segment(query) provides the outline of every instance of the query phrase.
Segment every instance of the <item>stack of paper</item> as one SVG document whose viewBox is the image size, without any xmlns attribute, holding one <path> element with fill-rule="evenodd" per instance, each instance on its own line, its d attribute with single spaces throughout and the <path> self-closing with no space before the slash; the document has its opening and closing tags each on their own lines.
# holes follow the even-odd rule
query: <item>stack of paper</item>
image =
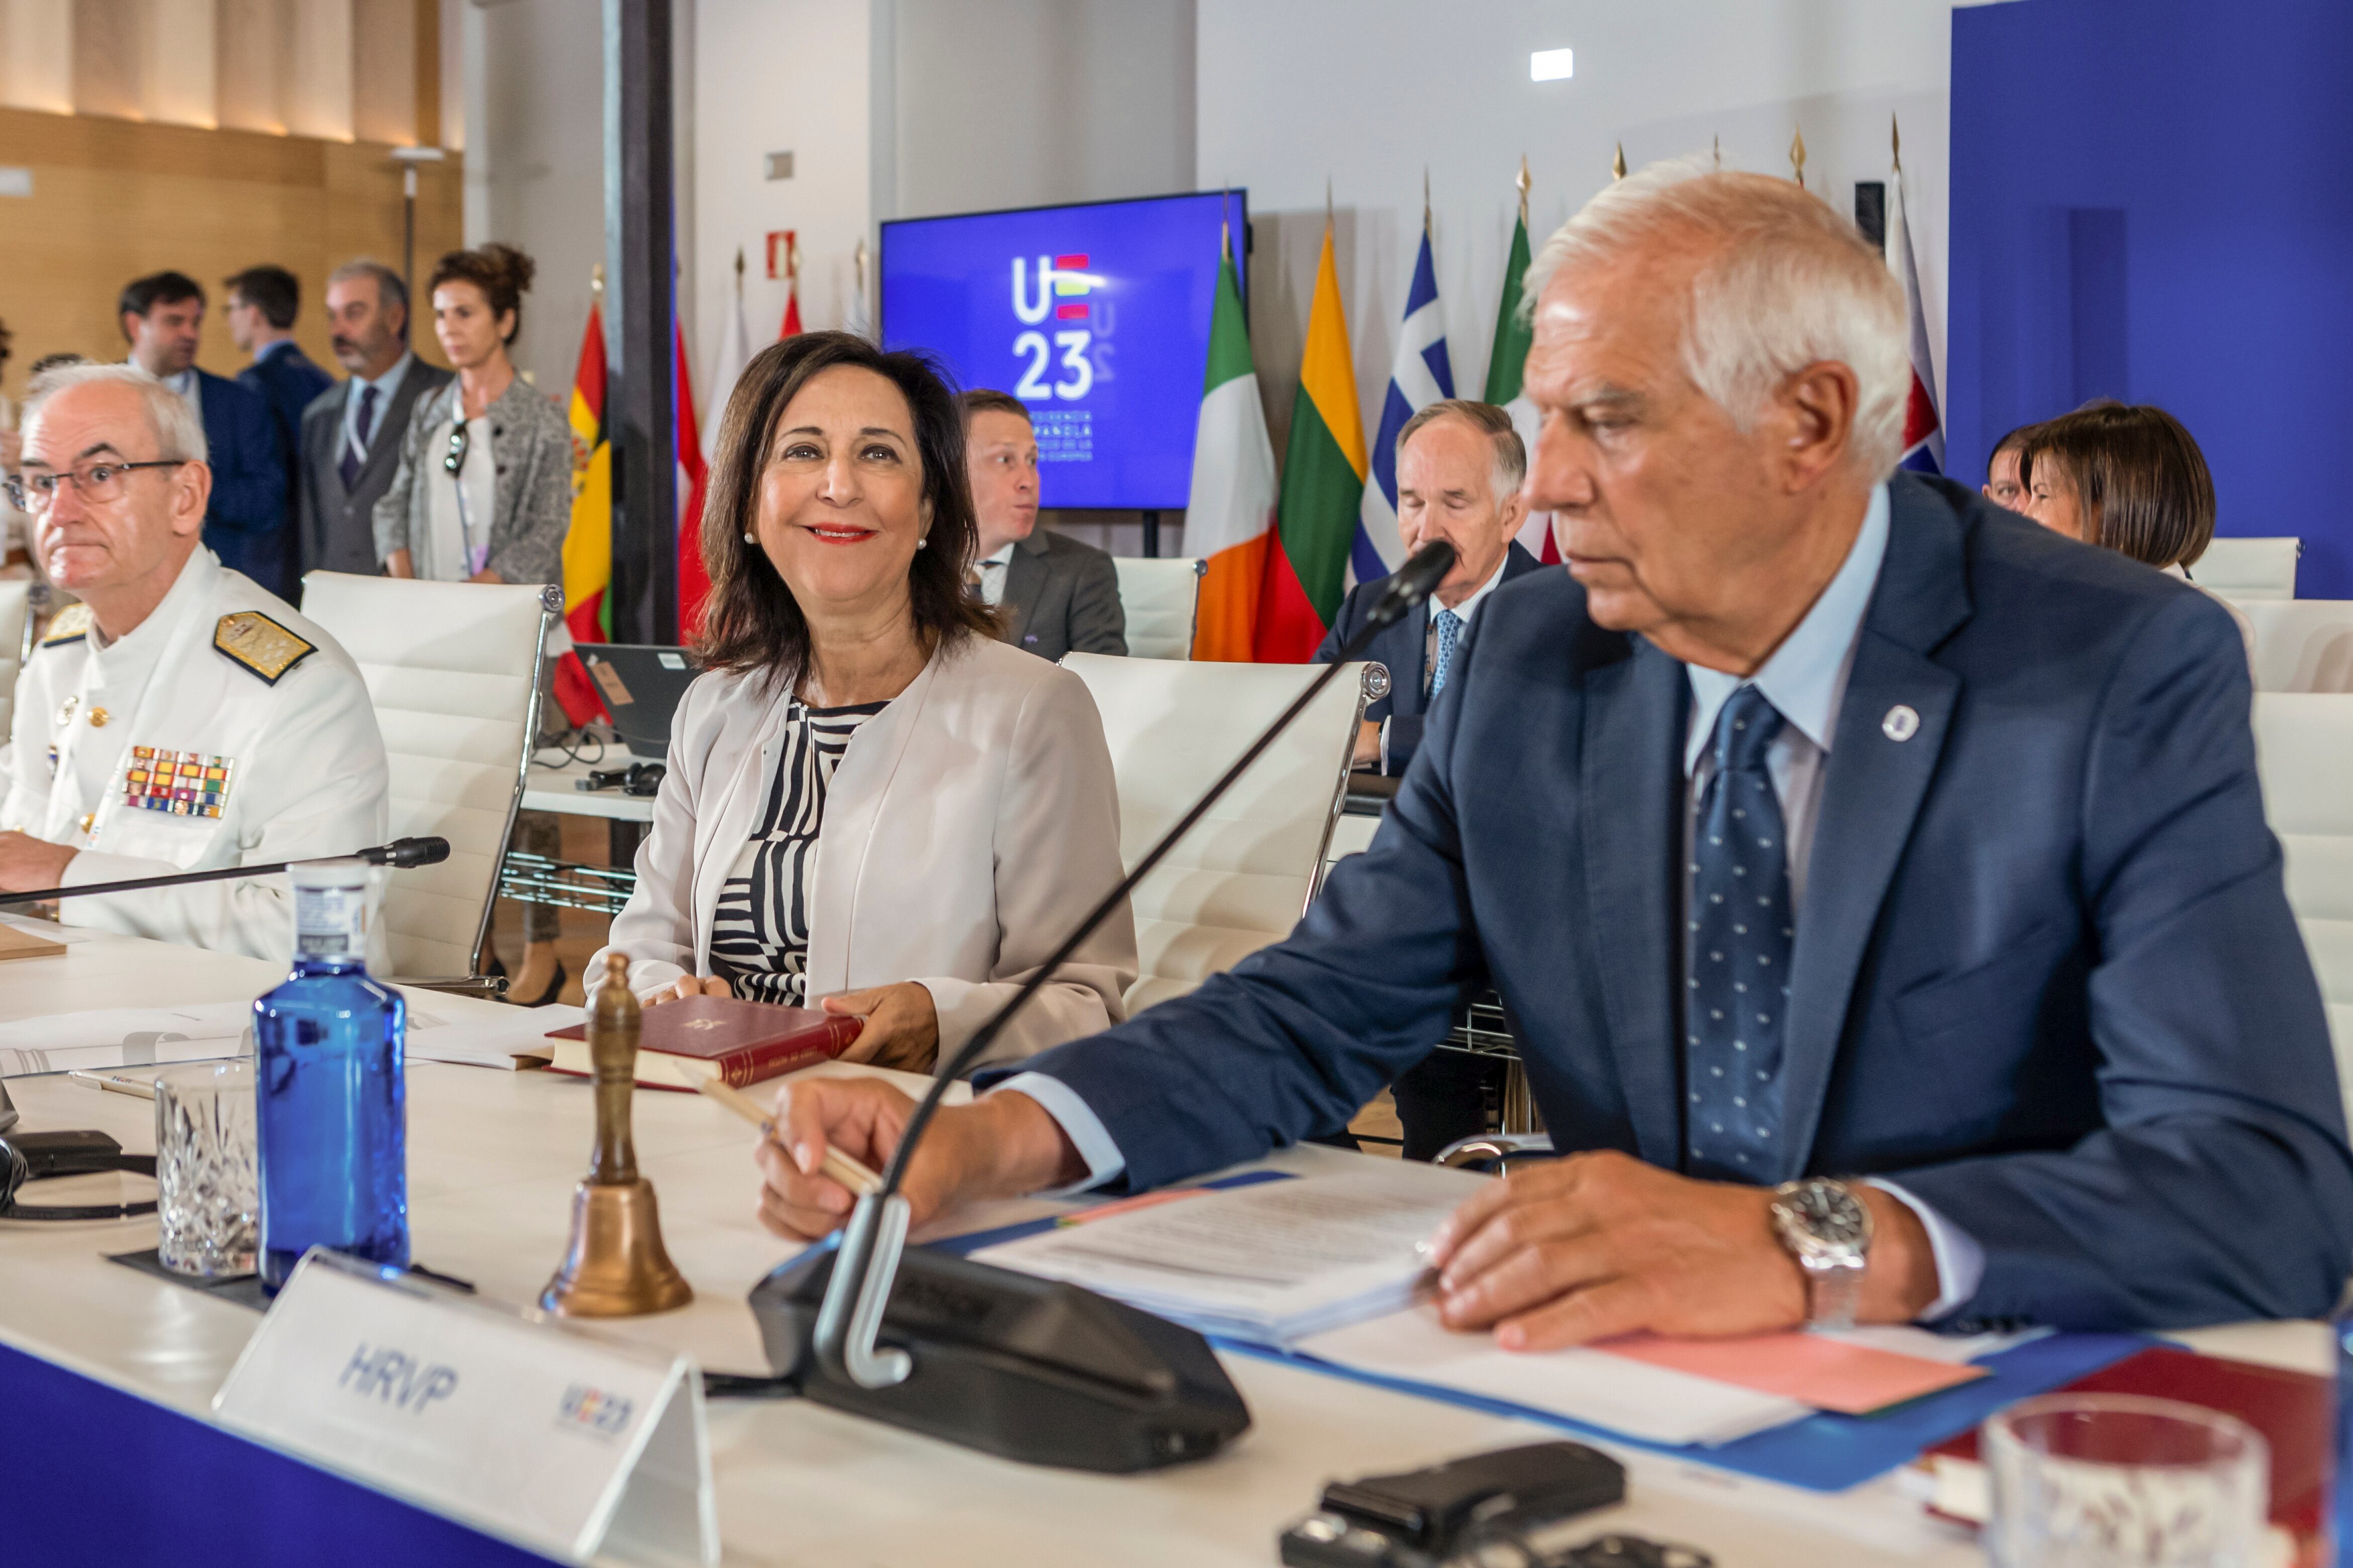
<svg viewBox="0 0 2353 1568">
<path fill-rule="evenodd" d="M 428 1009 L 427 994 L 408 994 L 405 1056 L 409 1060 L 430 1060 L 509 1070 L 543 1065 L 553 1056 L 554 1043 L 545 1037 L 549 1031 L 582 1023 L 586 1016 L 585 1008 L 558 1003 L 534 1008 L 503 1007 L 493 1012 L 473 1009 L 448 1016 Z"/>
<path fill-rule="evenodd" d="M 23 1019 L 0 1025 L 0 1078 L 78 1070 L 100 1070 L 226 1058 L 249 1053 L 250 1000 L 157 1008 L 110 1008 Z"/>
<path fill-rule="evenodd" d="M 1263 1343 L 1287 1344 L 1306 1335 L 1398 1310 L 1412 1301 L 1426 1275 L 1425 1239 L 1485 1179 L 1466 1173 L 1369 1163 L 1365 1172 L 1271 1182 L 1221 1190 L 1081 1223 L 980 1250 L 976 1259 L 1086 1287 L 1208 1333 Z"/>
</svg>

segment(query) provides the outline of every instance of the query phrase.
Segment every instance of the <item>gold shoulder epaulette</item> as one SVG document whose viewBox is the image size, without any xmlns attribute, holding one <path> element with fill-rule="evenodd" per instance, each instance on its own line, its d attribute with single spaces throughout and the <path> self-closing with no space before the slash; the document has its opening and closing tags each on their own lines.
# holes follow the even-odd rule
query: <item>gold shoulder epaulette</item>
<svg viewBox="0 0 2353 1568">
<path fill-rule="evenodd" d="M 224 616 L 218 620 L 213 643 L 216 649 L 273 686 L 283 675 L 316 650 L 315 646 L 259 612 L 243 611 Z"/>
<path fill-rule="evenodd" d="M 41 643 L 43 647 L 58 646 L 83 640 L 87 637 L 91 622 L 91 614 L 86 603 L 75 602 L 59 610 L 52 619 Z"/>
</svg>

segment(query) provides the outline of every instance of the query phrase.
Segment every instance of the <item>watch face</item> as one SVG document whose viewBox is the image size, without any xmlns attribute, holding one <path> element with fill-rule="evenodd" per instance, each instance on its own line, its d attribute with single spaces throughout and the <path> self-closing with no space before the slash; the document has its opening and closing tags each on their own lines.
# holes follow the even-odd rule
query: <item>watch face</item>
<svg viewBox="0 0 2353 1568">
<path fill-rule="evenodd" d="M 1843 1188 L 1827 1184 L 1808 1183 L 1783 1200 L 1797 1217 L 1801 1228 L 1814 1239 L 1840 1247 L 1860 1247 L 1866 1239 L 1867 1213 L 1859 1201 Z"/>
</svg>

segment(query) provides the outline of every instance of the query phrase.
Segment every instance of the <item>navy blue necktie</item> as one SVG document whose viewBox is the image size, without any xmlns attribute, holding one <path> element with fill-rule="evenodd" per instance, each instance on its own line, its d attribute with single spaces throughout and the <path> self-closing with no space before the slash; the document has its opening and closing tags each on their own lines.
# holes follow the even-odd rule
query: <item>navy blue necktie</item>
<svg viewBox="0 0 2353 1568">
<path fill-rule="evenodd" d="M 1433 700 L 1443 689 L 1448 679 L 1462 626 L 1462 619 L 1450 609 L 1440 607 L 1434 613 L 1436 652 L 1430 695 Z"/>
<path fill-rule="evenodd" d="M 364 447 L 371 437 L 375 402 L 378 395 L 378 388 L 371 384 L 363 388 L 356 415 L 353 438 L 347 439 L 339 464 L 339 471 L 344 488 L 348 491 L 353 489 L 364 461 Z"/>
<path fill-rule="evenodd" d="M 1753 686 L 1742 686 L 1719 712 L 1712 744 L 1715 764 L 1697 805 L 1693 833 L 1686 1004 L 1686 1145 L 1690 1174 L 1705 1179 L 1760 1182 L 1778 1168 L 1784 1025 L 1794 931 L 1782 814 L 1766 763 L 1767 750 L 1785 719 Z"/>
</svg>

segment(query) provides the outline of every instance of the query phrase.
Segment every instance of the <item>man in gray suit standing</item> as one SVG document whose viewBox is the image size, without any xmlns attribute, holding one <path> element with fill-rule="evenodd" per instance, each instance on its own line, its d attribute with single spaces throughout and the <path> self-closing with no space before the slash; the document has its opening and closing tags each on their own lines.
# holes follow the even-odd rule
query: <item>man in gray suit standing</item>
<svg viewBox="0 0 2353 1568">
<path fill-rule="evenodd" d="M 419 361 L 408 349 L 408 296 L 401 275 L 375 261 L 348 262 L 331 276 L 326 293 L 332 352 L 351 378 L 323 393 L 303 410 L 295 487 L 300 568 L 371 574 L 380 571 L 373 527 L 373 510 L 394 479 L 409 414 L 420 397 L 447 383 L 451 372 Z"/>
<path fill-rule="evenodd" d="M 1070 537 L 1036 528 L 1039 507 L 1038 448 L 1027 407 L 1002 391 L 976 388 L 962 395 L 967 467 L 980 537 L 972 587 L 1003 615 L 1002 640 L 1053 661 L 1071 650 L 1125 657 L 1124 619 L 1112 556 Z"/>
</svg>

